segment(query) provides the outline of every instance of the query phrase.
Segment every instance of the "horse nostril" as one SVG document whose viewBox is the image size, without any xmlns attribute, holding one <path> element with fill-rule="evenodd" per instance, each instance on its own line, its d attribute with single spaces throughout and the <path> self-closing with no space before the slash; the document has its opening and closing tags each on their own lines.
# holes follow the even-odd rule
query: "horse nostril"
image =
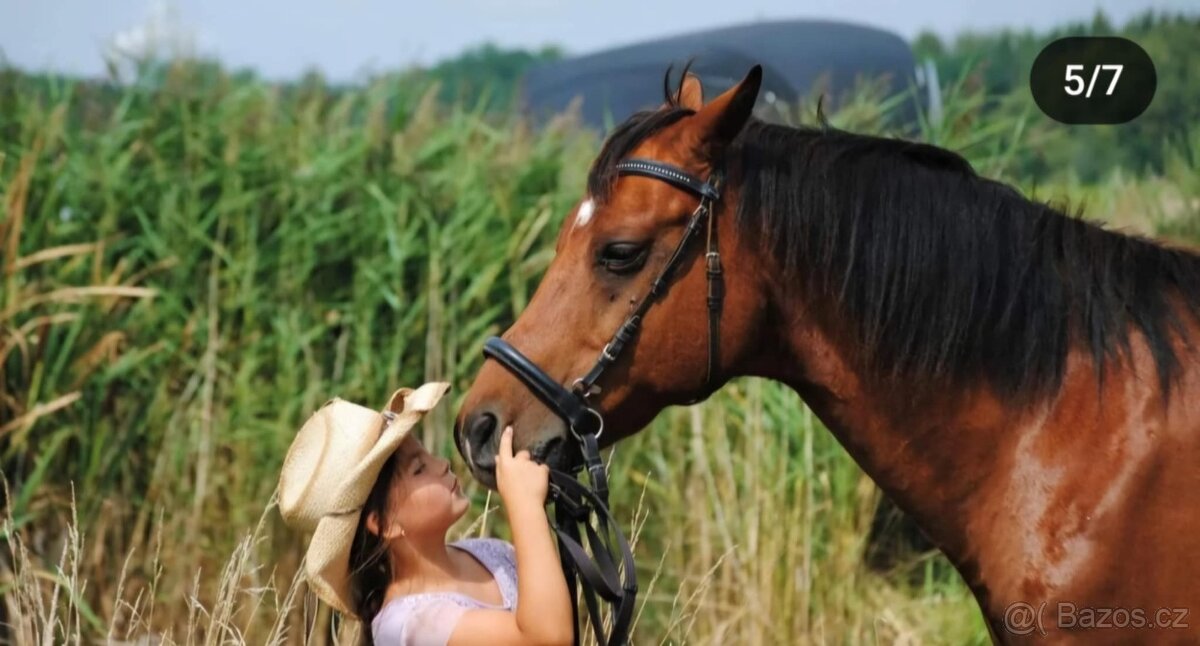
<svg viewBox="0 0 1200 646">
<path fill-rule="evenodd" d="M 554 453 L 562 442 L 562 438 L 555 437 L 550 439 L 542 441 L 535 445 L 531 452 L 531 456 L 536 462 L 545 463 L 548 456 Z"/>
<path fill-rule="evenodd" d="M 485 469 L 494 469 L 496 449 L 493 441 L 498 424 L 496 417 L 490 413 L 482 413 L 475 416 L 467 426 L 466 433 L 471 455 L 471 459 L 475 467 Z"/>
</svg>

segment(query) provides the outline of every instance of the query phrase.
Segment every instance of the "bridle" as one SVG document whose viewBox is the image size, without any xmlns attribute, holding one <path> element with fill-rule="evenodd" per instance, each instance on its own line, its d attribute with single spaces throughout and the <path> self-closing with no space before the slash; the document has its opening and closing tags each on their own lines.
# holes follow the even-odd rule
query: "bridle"
<svg viewBox="0 0 1200 646">
<path fill-rule="evenodd" d="M 699 231 L 701 224 L 707 224 L 707 251 L 705 256 L 707 283 L 707 303 L 709 318 L 706 388 L 711 387 L 719 362 L 719 326 L 724 293 L 723 273 L 718 246 L 717 228 L 712 214 L 714 205 L 720 198 L 718 173 L 714 173 L 709 181 L 703 181 L 675 166 L 651 160 L 634 158 L 616 164 L 618 175 L 635 175 L 659 179 L 698 196 L 701 200 L 690 217 L 683 235 L 645 296 L 619 327 L 588 372 L 574 381 L 570 390 L 566 389 L 508 343 L 496 336 L 485 341 L 484 356 L 498 361 L 526 384 L 539 399 L 561 417 L 574 432 L 601 435 L 604 421 L 588 402 L 590 397 L 600 392 L 597 382 L 607 368 L 617 360 L 627 344 L 636 336 L 646 312 L 666 290 L 674 273 L 683 262 L 689 244 Z"/>
<path fill-rule="evenodd" d="M 673 165 L 647 159 L 631 158 L 615 165 L 619 176 L 631 175 L 659 179 L 700 198 L 679 242 L 646 294 L 604 347 L 590 371 L 573 382 L 569 391 L 507 342 L 494 336 L 484 343 L 484 357 L 496 360 L 526 385 L 540 401 L 562 418 L 579 445 L 583 465 L 576 464 L 570 473 L 551 470 L 551 496 L 555 504 L 555 530 L 559 540 L 560 556 L 569 588 L 574 592 L 577 574 L 598 645 L 628 643 L 637 588 L 633 558 L 628 542 L 609 512 L 607 473 L 599 454 L 598 441 L 603 432 L 603 418 L 588 400 L 600 392 L 597 382 L 607 368 L 617 361 L 627 344 L 637 335 L 646 312 L 663 294 L 703 223 L 707 227 L 706 262 L 708 319 L 708 354 L 705 389 L 710 389 L 719 366 L 719 326 L 724 294 L 724 284 L 715 223 L 715 204 L 720 200 L 720 174 L 716 171 L 706 182 Z M 606 640 L 596 594 L 613 606 L 611 632 Z M 587 486 L 572 476 L 585 466 L 591 485 Z M 580 542 L 580 524 L 586 529 L 591 558 Z M 576 596 L 572 591 L 572 606 L 577 628 L 579 611 Z M 598 532 L 589 521 L 593 512 L 603 529 Z M 621 570 L 617 568 L 612 555 L 615 549 L 621 557 Z"/>
</svg>

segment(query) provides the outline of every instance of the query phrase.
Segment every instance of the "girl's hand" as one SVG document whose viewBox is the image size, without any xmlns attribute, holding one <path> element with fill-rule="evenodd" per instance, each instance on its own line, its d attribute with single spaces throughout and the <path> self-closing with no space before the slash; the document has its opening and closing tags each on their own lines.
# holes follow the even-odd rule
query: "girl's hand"
<svg viewBox="0 0 1200 646">
<path fill-rule="evenodd" d="M 502 433 L 496 458 L 496 485 L 504 501 L 512 535 L 517 571 L 518 603 L 515 612 L 486 609 L 467 610 L 458 620 L 447 642 L 448 646 L 475 646 L 486 644 L 494 646 L 539 644 L 548 646 L 572 644 L 576 629 L 571 604 L 572 591 L 568 590 L 544 507 L 548 489 L 549 467 L 533 462 L 526 450 L 513 455 L 512 444 L 513 429 L 509 426 Z"/>
<path fill-rule="evenodd" d="M 546 465 L 536 463 L 532 460 L 528 451 L 522 450 L 514 455 L 512 448 L 513 427 L 509 426 L 503 430 L 496 460 L 496 469 L 497 487 L 502 498 L 510 506 L 519 501 L 535 503 L 539 507 L 544 506 L 548 491 L 549 469 Z"/>
</svg>

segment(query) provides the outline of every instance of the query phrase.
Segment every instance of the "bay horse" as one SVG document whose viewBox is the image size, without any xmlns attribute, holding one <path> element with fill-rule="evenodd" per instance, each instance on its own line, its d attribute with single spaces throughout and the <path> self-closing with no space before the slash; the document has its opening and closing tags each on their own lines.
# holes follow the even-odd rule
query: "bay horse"
<svg viewBox="0 0 1200 646">
<path fill-rule="evenodd" d="M 701 401 L 734 376 L 764 376 L 794 389 L 870 477 L 910 515 L 951 561 L 975 595 L 995 641 L 1005 643 L 1196 642 L 1200 635 L 1200 254 L 1113 231 L 1027 199 L 1007 185 L 979 176 L 961 156 L 935 146 L 830 129 L 772 125 L 751 116 L 762 74 L 755 66 L 741 82 L 706 104 L 699 79 L 687 73 L 659 109 L 636 114 L 613 130 L 589 171 L 587 193 L 561 224 L 554 258 L 527 307 L 502 338 L 564 385 L 586 371 L 671 256 L 703 197 L 679 183 L 619 170 L 630 158 L 668 165 L 684 177 L 725 179 L 710 213 L 723 267 L 724 296 L 716 327 L 709 327 L 707 264 L 702 241 L 687 250 L 677 272 L 641 320 L 640 329 L 600 379 L 593 401 L 605 419 L 602 446 L 636 433 L 667 406 Z M 457 446 L 477 478 L 492 487 L 497 428 L 516 427 L 514 446 L 559 469 L 571 460 L 565 424 L 496 361 L 486 361 L 464 399 L 454 427 Z M 707 339 L 719 334 L 718 356 Z"/>
</svg>

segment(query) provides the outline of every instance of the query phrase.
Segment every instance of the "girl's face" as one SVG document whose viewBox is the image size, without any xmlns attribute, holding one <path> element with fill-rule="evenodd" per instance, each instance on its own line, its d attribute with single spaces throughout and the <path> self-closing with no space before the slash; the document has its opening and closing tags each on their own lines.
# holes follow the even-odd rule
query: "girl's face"
<svg viewBox="0 0 1200 646">
<path fill-rule="evenodd" d="M 401 445 L 397 452 L 396 468 L 389 493 L 389 525 L 383 533 L 384 539 L 393 539 L 399 536 L 423 536 L 446 532 L 468 509 L 469 501 L 462 491 L 457 477 L 450 469 L 449 460 L 430 454 L 416 437 L 410 435 Z"/>
</svg>

